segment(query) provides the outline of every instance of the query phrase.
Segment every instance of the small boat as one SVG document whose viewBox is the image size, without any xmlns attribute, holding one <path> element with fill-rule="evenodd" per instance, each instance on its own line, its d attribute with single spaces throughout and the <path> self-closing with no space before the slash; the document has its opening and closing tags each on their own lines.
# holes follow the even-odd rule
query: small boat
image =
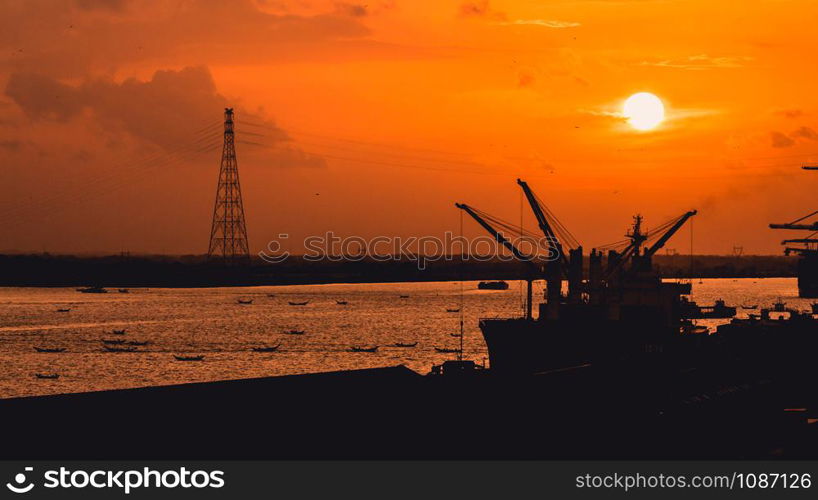
<svg viewBox="0 0 818 500">
<path fill-rule="evenodd" d="M 59 374 L 55 373 L 51 374 L 45 374 L 37 373 L 36 372 L 35 377 L 39 379 L 57 379 L 59 378 Z"/>
<path fill-rule="evenodd" d="M 348 303 L 347 301 L 343 300 L 336 300 L 336 304 L 339 305 L 347 305 Z"/>
<path fill-rule="evenodd" d="M 478 283 L 477 288 L 481 290 L 507 290 L 509 287 L 508 283 L 504 281 L 482 281 Z"/>
<path fill-rule="evenodd" d="M 70 312 L 71 309 L 69 308 L 59 308 L 55 311 L 57 312 L 64 313 Z"/>
<path fill-rule="evenodd" d="M 128 345 L 135 346 L 145 346 L 149 344 L 149 341 L 129 341 L 125 343 Z"/>
<path fill-rule="evenodd" d="M 405 299 L 409 298 L 409 295 L 400 295 L 399 298 L 401 299 Z"/>
<path fill-rule="evenodd" d="M 114 340 L 109 339 L 106 339 L 102 340 L 102 343 L 108 345 L 121 345 L 125 343 L 125 339 L 112 339 Z"/>
<path fill-rule="evenodd" d="M 368 348 L 355 346 L 351 346 L 349 350 L 350 352 L 369 353 L 374 353 L 378 350 L 379 346 L 370 347 Z"/>
<path fill-rule="evenodd" d="M 709 334 L 710 330 L 707 326 L 691 324 L 682 326 L 682 333 L 690 335 L 702 335 Z"/>
<path fill-rule="evenodd" d="M 118 293 L 129 293 L 129 289 L 125 288 L 120 288 L 119 290 L 118 288 Z"/>
<path fill-rule="evenodd" d="M 174 355 L 174 358 L 178 361 L 203 361 L 204 357 L 204 355 L 187 356 Z"/>
<path fill-rule="evenodd" d="M 458 338 L 463 336 L 463 334 L 461 333 L 451 333 L 450 336 L 453 337 Z"/>
<path fill-rule="evenodd" d="M 301 335 L 305 334 L 305 330 L 299 330 L 291 329 L 293 330 L 288 330 L 284 332 L 285 334 L 294 335 Z"/>
<path fill-rule="evenodd" d="M 135 352 L 137 351 L 136 347 L 112 347 L 104 344 L 103 348 L 106 352 L 117 353 L 128 353 Z"/>
<path fill-rule="evenodd" d="M 448 308 L 447 307 L 446 312 L 452 313 L 456 313 L 460 312 L 461 309 L 459 308 Z"/>
<path fill-rule="evenodd" d="M 238 298 L 237 303 L 243 305 L 248 305 L 253 303 L 253 299 L 239 299 Z"/>
<path fill-rule="evenodd" d="M 397 342 L 391 345 L 394 347 L 401 348 L 412 348 L 417 346 L 418 342 L 410 343 L 403 343 Z"/>
<path fill-rule="evenodd" d="M 35 351 L 41 353 L 59 353 L 63 352 L 67 349 L 65 348 L 46 348 L 34 347 Z"/>
<path fill-rule="evenodd" d="M 291 306 L 304 306 L 308 304 L 309 302 L 309 300 L 305 301 L 300 301 L 302 302 L 294 301 L 290 301 L 287 303 Z"/>
<path fill-rule="evenodd" d="M 278 345 L 273 346 L 253 347 L 252 350 L 254 352 L 274 352 L 278 350 L 281 344 L 276 344 Z"/>
<path fill-rule="evenodd" d="M 108 291 L 104 288 L 96 286 L 91 286 L 93 287 L 87 287 L 75 289 L 79 292 L 82 293 L 108 293 Z"/>
<path fill-rule="evenodd" d="M 115 329 L 110 333 L 117 335 L 124 335 L 126 334 L 126 330 L 124 329 Z"/>
<path fill-rule="evenodd" d="M 456 353 L 460 352 L 459 349 L 455 348 L 444 348 L 434 347 L 435 351 L 439 353 Z"/>
<path fill-rule="evenodd" d="M 758 304 L 753 304 L 755 305 L 741 305 L 742 309 L 749 310 L 753 310 L 758 308 Z"/>
</svg>

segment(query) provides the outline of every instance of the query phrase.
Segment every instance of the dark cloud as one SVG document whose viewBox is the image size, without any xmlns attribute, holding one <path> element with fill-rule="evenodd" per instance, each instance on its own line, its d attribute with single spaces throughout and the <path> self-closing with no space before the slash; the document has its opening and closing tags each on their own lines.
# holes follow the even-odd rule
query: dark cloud
<svg viewBox="0 0 818 500">
<path fill-rule="evenodd" d="M 803 126 L 795 130 L 791 135 L 791 137 L 796 138 L 801 138 L 814 141 L 818 140 L 818 132 L 809 127 Z"/>
<path fill-rule="evenodd" d="M 110 133 L 124 133 L 167 150 L 172 150 L 191 141 L 191 133 L 206 123 L 213 125 L 210 142 L 218 142 L 219 126 L 223 109 L 234 105 L 218 92 L 207 67 L 189 67 L 178 71 L 168 70 L 157 71 L 149 81 L 128 79 L 120 83 L 102 79 L 90 80 L 76 86 L 66 85 L 52 78 L 35 74 L 19 73 L 11 75 L 5 92 L 30 119 L 67 121 L 88 111 L 95 122 Z M 323 165 L 324 161 L 293 149 L 286 133 L 272 121 L 237 107 L 236 119 L 239 124 L 245 120 L 258 128 L 252 137 L 262 137 L 267 153 L 277 157 L 276 165 L 309 166 Z"/>
<path fill-rule="evenodd" d="M 208 61 L 209 65 L 228 61 L 232 64 L 293 60 L 353 57 L 346 49 L 352 40 L 370 49 L 385 49 L 385 45 L 363 39 L 371 32 L 363 23 L 368 8 L 360 4 L 343 2 L 328 10 L 311 14 L 273 13 L 262 10 L 254 0 L 189 0 L 182 2 L 141 2 L 138 9 L 129 6 L 129 2 L 109 0 L 98 2 L 83 0 L 56 2 L 52 0 L 27 0 L 23 2 L 0 1 L 0 67 L 68 78 L 81 78 L 95 70 L 107 71 L 137 61 L 153 60 L 167 65 L 185 61 Z M 120 11 L 136 12 L 140 15 L 122 16 Z"/>
<path fill-rule="evenodd" d="M 792 146 L 795 142 L 794 140 L 787 136 L 779 132 L 775 131 L 771 133 L 771 141 L 772 147 L 777 148 L 786 148 Z"/>
<path fill-rule="evenodd" d="M 118 12 L 124 11 L 126 6 L 129 2 L 129 0 L 74 0 L 77 7 L 84 10 L 106 10 Z"/>
<path fill-rule="evenodd" d="M 781 110 L 776 112 L 776 114 L 783 116 L 787 118 L 797 118 L 802 116 L 806 113 L 799 109 L 787 109 L 785 110 Z"/>
<path fill-rule="evenodd" d="M 13 99 L 28 116 L 35 119 L 46 118 L 51 118 L 61 121 L 65 121 L 80 112 L 84 106 L 84 100 L 81 92 L 77 89 L 61 83 L 54 79 L 43 75 L 24 73 L 13 73 L 9 78 L 5 91 L 6 95 Z"/>
<path fill-rule="evenodd" d="M 518 78 L 518 87 L 522 88 L 531 87 L 535 82 L 535 77 L 531 73 L 523 71 L 519 73 Z"/>
<path fill-rule="evenodd" d="M 507 17 L 505 13 L 493 10 L 490 6 L 488 0 L 476 0 L 462 3 L 459 8 L 459 16 L 468 18 L 472 17 L 487 18 L 495 20 L 505 20 Z"/>
<path fill-rule="evenodd" d="M 353 17 L 364 17 L 368 15 L 367 5 L 340 2 L 336 4 L 336 9 L 341 13 Z"/>
<path fill-rule="evenodd" d="M 18 140 L 2 140 L 0 143 L 0 148 L 9 151 L 19 151 L 22 145 L 22 142 Z"/>
</svg>

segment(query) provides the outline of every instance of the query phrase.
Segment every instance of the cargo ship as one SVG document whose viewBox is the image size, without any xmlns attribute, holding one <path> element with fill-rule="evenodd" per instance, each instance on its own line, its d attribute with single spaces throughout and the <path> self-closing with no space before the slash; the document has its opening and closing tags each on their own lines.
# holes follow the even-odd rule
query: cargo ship
<svg viewBox="0 0 818 500">
<path fill-rule="evenodd" d="M 493 373 L 536 373 L 591 362 L 610 362 L 656 356 L 664 358 L 686 349 L 689 336 L 679 335 L 683 317 L 681 296 L 691 293 L 690 282 L 664 282 L 653 269 L 652 258 L 696 211 L 689 211 L 648 231 L 643 230 L 643 217 L 637 214 L 624 240 L 592 251 L 589 255 L 588 278 L 584 278 L 584 257 L 582 247 L 567 229 L 533 192 L 526 182 L 518 179 L 542 233 L 524 235 L 548 242 L 548 249 L 535 255 L 523 253 L 504 235 L 503 230 L 522 231 L 497 218 L 466 204 L 455 204 L 473 218 L 513 255 L 528 265 L 526 305 L 524 317 L 482 319 L 479 324 L 488 349 L 491 369 Z M 540 304 L 535 318 L 531 283 L 536 280 L 545 280 L 544 301 Z M 567 293 L 563 293 L 563 281 L 567 281 Z"/>
</svg>

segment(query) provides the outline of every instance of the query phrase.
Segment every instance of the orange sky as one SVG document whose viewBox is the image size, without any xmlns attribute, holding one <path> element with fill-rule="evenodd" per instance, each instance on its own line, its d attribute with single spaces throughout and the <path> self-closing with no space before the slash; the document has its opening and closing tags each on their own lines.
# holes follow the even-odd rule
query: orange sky
<svg viewBox="0 0 818 500">
<path fill-rule="evenodd" d="M 649 226 L 696 207 L 694 242 L 696 253 L 730 253 L 737 244 L 747 253 L 776 254 L 784 234 L 766 229 L 767 223 L 789 221 L 818 208 L 813 194 L 818 178 L 797 167 L 818 157 L 818 95 L 815 91 L 818 5 L 813 1 L 751 0 L 742 3 L 690 0 L 486 1 L 378 0 L 359 4 L 332 1 L 104 0 L 1 0 L 0 9 L 0 187 L 0 251 L 205 253 L 219 162 L 218 125 L 224 105 L 237 108 L 238 155 L 251 249 L 257 252 L 279 233 L 289 233 L 292 241 L 331 230 L 340 235 L 437 235 L 460 226 L 455 201 L 466 202 L 507 219 L 520 220 L 520 195 L 514 180 L 523 176 L 587 248 L 620 239 L 634 213 L 642 212 Z M 638 133 L 619 116 L 623 99 L 640 90 L 654 93 L 664 101 L 669 118 L 655 130 Z M 688 232 L 667 246 L 688 252 Z M 481 234 L 475 223 L 466 223 L 468 234 Z"/>
</svg>

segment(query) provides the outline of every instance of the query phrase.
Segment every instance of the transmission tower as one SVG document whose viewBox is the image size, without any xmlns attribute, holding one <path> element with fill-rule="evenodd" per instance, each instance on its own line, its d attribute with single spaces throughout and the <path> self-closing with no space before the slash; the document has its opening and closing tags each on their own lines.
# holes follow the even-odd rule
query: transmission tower
<svg viewBox="0 0 818 500">
<path fill-rule="evenodd" d="M 220 259 L 226 264 L 240 264 L 249 262 L 249 251 L 239 179 L 234 140 L 233 108 L 225 108 L 224 117 L 224 142 L 219 175 L 208 253 L 208 258 L 214 260 Z"/>
</svg>

